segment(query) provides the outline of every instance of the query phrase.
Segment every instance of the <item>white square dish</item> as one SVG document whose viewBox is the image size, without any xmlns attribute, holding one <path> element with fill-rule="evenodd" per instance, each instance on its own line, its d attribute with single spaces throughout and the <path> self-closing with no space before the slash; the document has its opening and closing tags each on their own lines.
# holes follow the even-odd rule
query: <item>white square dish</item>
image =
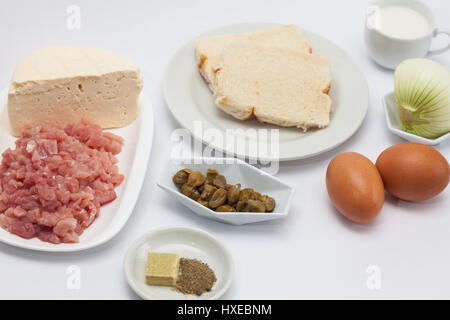
<svg viewBox="0 0 450 320">
<path fill-rule="evenodd" d="M 158 186 L 167 192 L 177 200 L 200 216 L 217 221 L 234 225 L 240 225 L 257 222 L 282 218 L 288 215 L 294 192 L 293 188 L 276 178 L 253 166 L 237 158 L 203 158 L 201 159 L 170 159 L 162 172 L 158 182 Z M 246 212 L 215 212 L 207 208 L 182 194 L 172 180 L 173 175 L 178 171 L 185 168 L 188 168 L 205 174 L 208 168 L 215 169 L 225 176 L 228 183 L 233 184 L 241 183 L 242 188 L 252 188 L 256 191 L 262 194 L 267 194 L 275 199 L 275 208 L 273 212 L 268 213 Z"/>
<path fill-rule="evenodd" d="M 448 139 L 450 136 L 450 132 L 438 138 L 434 139 L 430 139 L 426 138 L 410 133 L 403 131 L 402 128 L 401 122 L 398 115 L 397 106 L 394 93 L 393 92 L 386 95 L 382 98 L 383 107 L 384 107 L 387 125 L 390 131 L 408 141 L 421 143 L 428 145 L 437 145 Z"/>
</svg>

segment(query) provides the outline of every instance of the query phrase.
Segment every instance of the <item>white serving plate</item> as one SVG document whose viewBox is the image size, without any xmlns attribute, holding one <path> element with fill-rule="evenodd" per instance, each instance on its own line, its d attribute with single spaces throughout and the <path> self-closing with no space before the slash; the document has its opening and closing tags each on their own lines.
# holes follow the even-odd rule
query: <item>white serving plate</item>
<svg viewBox="0 0 450 320">
<path fill-rule="evenodd" d="M 294 194 L 294 189 L 278 179 L 251 165 L 239 159 L 233 158 L 203 158 L 201 159 L 170 159 L 162 172 L 157 184 L 161 188 L 167 192 L 177 200 L 190 209 L 199 216 L 217 221 L 234 225 L 240 225 L 282 218 L 288 215 L 289 210 Z M 185 168 L 189 168 L 205 175 L 208 168 L 215 169 L 225 176 L 228 183 L 233 184 L 241 183 L 242 188 L 252 188 L 256 191 L 262 194 L 267 194 L 274 198 L 276 202 L 274 211 L 270 213 L 242 212 L 215 212 L 209 209 L 195 201 L 183 195 L 172 180 L 173 175 L 178 171 Z"/>
<path fill-rule="evenodd" d="M 126 278 L 131 288 L 143 299 L 160 300 L 212 300 L 220 298 L 230 286 L 234 272 L 234 265 L 231 256 L 225 246 L 210 234 L 199 229 L 180 227 L 172 227 L 170 228 L 163 228 L 154 230 L 144 235 L 133 243 L 131 247 L 127 250 L 124 261 L 124 270 Z M 217 280 L 211 291 L 205 293 L 200 296 L 192 295 L 185 295 L 176 291 L 172 287 L 162 286 L 151 286 L 146 284 L 145 277 L 145 272 L 147 260 L 147 255 L 149 251 L 154 252 L 159 252 L 176 253 L 181 257 L 198 259 L 209 265 L 216 275 Z"/>
<path fill-rule="evenodd" d="M 35 238 L 28 240 L 8 232 L 0 227 L 0 241 L 14 246 L 37 251 L 62 252 L 80 251 L 100 245 L 114 237 L 123 227 L 132 213 L 142 185 L 144 180 L 146 168 L 152 145 L 153 129 L 153 116 L 152 107 L 149 100 L 141 93 L 139 102 L 140 112 L 138 117 L 131 125 L 118 129 L 106 130 L 124 138 L 125 142 L 122 151 L 118 156 L 120 173 L 125 174 L 125 181 L 116 189 L 117 195 L 116 200 L 101 207 L 99 216 L 90 227 L 86 229 L 79 239 L 79 243 L 71 244 L 51 244 Z M 7 89 L 0 94 L 0 148 L 1 152 L 14 145 L 16 138 L 10 134 L 9 122 L 7 112 Z"/>
<path fill-rule="evenodd" d="M 225 113 L 215 106 L 212 94 L 199 72 L 197 67 L 193 39 L 184 45 L 173 57 L 167 68 L 164 81 L 164 93 L 167 104 L 173 116 L 183 128 L 188 129 L 195 138 L 231 156 L 246 157 L 250 159 L 284 161 L 311 157 L 336 147 L 351 137 L 358 129 L 364 120 L 368 106 L 368 86 L 364 75 L 350 56 L 344 51 L 331 42 L 316 34 L 302 29 L 304 34 L 311 44 L 313 53 L 328 55 L 330 59 L 332 83 L 329 95 L 333 101 L 330 125 L 326 128 L 318 130 L 311 130 L 305 133 L 301 129 L 293 128 L 285 128 L 267 124 L 262 125 L 255 120 L 240 121 Z M 230 134 L 236 139 L 236 143 L 230 145 L 223 141 L 215 141 L 210 144 L 211 137 L 206 136 L 205 132 L 212 133 L 211 129 L 218 130 L 224 135 L 227 129 L 279 129 L 278 152 L 273 153 L 263 153 L 267 146 L 272 150 L 276 150 L 276 145 L 272 144 L 270 138 L 245 136 L 240 131 L 235 131 Z M 226 34 L 252 31 L 279 26 L 271 23 L 249 23 L 222 27 L 200 35 L 196 38 Z M 246 147 L 242 150 L 237 148 L 240 143 Z M 201 128 L 195 127 L 196 123 L 201 124 Z"/>
<path fill-rule="evenodd" d="M 450 138 L 450 132 L 438 138 L 434 139 L 430 139 L 426 138 L 410 133 L 406 132 L 402 130 L 402 126 L 398 114 L 397 106 L 394 93 L 393 92 L 386 95 L 382 98 L 382 102 L 385 112 L 385 116 L 387 125 L 390 131 L 408 141 L 421 143 L 428 145 L 437 145 Z"/>
</svg>

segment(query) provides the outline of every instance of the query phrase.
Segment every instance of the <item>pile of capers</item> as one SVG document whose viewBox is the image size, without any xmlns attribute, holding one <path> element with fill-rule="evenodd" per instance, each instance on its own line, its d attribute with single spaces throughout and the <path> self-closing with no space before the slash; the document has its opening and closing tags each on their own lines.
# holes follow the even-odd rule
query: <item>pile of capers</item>
<svg viewBox="0 0 450 320">
<path fill-rule="evenodd" d="M 250 188 L 241 189 L 241 184 L 234 185 L 228 184 L 226 178 L 216 170 L 212 169 L 207 169 L 206 177 L 198 171 L 193 171 L 190 169 L 181 169 L 173 177 L 173 182 L 179 187 L 182 194 L 198 202 L 208 208 L 217 212 L 273 212 L 275 205 L 275 200 L 267 195 L 262 195 Z"/>
</svg>

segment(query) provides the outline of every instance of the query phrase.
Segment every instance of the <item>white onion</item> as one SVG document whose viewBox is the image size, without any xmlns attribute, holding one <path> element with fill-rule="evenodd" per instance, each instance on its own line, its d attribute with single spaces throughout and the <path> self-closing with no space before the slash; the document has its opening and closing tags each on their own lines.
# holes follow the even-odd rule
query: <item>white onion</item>
<svg viewBox="0 0 450 320">
<path fill-rule="evenodd" d="M 399 64 L 395 72 L 394 80 L 395 96 L 398 109 L 399 117 L 401 121 L 403 130 L 426 138 L 436 138 L 446 133 L 450 132 L 450 71 L 445 67 L 434 61 L 427 59 L 408 59 Z"/>
</svg>

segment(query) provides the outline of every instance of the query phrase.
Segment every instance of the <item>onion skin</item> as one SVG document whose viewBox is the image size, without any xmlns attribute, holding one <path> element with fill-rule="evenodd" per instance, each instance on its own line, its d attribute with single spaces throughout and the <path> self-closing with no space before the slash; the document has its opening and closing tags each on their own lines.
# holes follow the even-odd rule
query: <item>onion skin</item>
<svg viewBox="0 0 450 320">
<path fill-rule="evenodd" d="M 394 80 L 394 91 L 400 120 L 402 124 L 402 130 L 423 137 L 433 139 L 450 132 L 450 72 L 447 68 L 432 60 L 426 59 L 408 59 L 399 64 L 395 71 Z"/>
<path fill-rule="evenodd" d="M 382 178 L 386 191 L 393 196 L 406 201 L 420 201 L 429 199 L 434 197 L 441 193 L 449 183 L 450 177 L 450 169 L 447 160 L 435 149 L 429 146 L 418 143 L 407 142 L 395 145 L 383 151 L 378 158 L 376 162 L 376 166 Z"/>
</svg>

